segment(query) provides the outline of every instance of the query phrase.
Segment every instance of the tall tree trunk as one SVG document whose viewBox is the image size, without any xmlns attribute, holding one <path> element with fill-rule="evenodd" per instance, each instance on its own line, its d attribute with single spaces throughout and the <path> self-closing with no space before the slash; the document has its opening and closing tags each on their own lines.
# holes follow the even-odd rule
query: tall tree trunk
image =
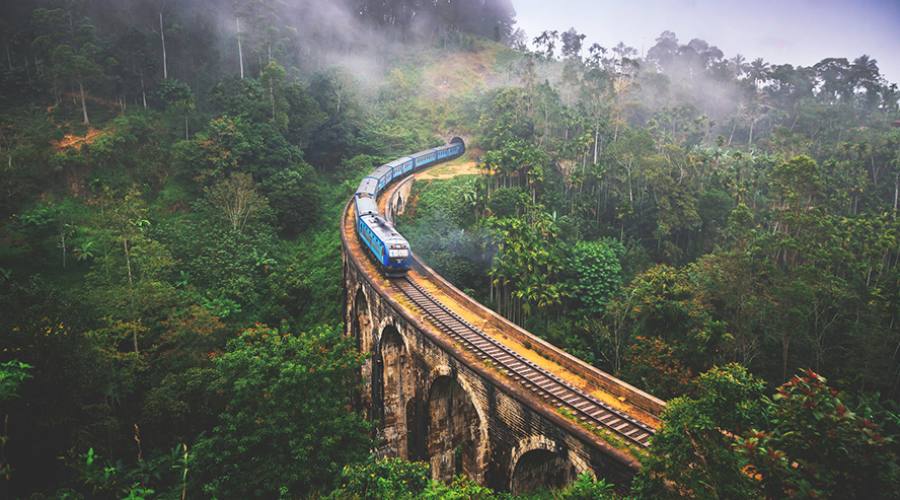
<svg viewBox="0 0 900 500">
<path fill-rule="evenodd" d="M 83 116 L 83 122 L 86 126 L 90 124 L 86 104 L 86 100 L 84 87 L 82 81 L 79 80 L 79 87 Z"/>
<path fill-rule="evenodd" d="M 145 83 L 144 79 L 143 70 L 140 71 L 141 94 L 142 98 L 142 102 L 144 109 L 148 109 L 146 94 Z"/>
<path fill-rule="evenodd" d="M 168 79 L 167 62 L 167 56 L 165 38 L 164 31 L 163 14 L 160 10 L 159 16 L 160 32 L 162 48 L 163 64 L 164 79 Z"/>
<path fill-rule="evenodd" d="M 239 61 L 240 69 L 240 78 L 244 80 L 244 67 L 242 47 L 241 30 L 240 25 L 239 18 L 236 17 L 237 36 L 238 48 Z"/>
<path fill-rule="evenodd" d="M 9 71 L 13 71 L 13 66 L 9 44 L 7 42 L 6 47 L 6 53 Z"/>
<path fill-rule="evenodd" d="M 274 83 L 271 77 L 269 80 L 269 89 L 271 108 L 272 115 L 271 117 L 273 122 L 275 121 L 276 109 L 275 99 L 274 94 Z"/>
<path fill-rule="evenodd" d="M 748 148 L 752 148 L 753 138 L 754 129 L 756 121 L 755 117 L 754 119 L 751 119 L 749 132 L 748 147 Z"/>
<path fill-rule="evenodd" d="M 896 218 L 898 207 L 898 191 L 900 191 L 900 171 L 895 176 L 895 185 L 894 200 L 893 207 L 894 215 Z"/>
<path fill-rule="evenodd" d="M 130 250 L 127 238 L 123 238 L 123 246 L 126 263 L 127 273 L 129 288 L 133 287 L 133 277 L 132 268 L 130 260 Z"/>
<path fill-rule="evenodd" d="M 65 226 L 63 226 L 60 233 L 60 237 L 62 254 L 62 267 L 65 269 L 67 265 L 67 256 L 66 235 Z"/>
</svg>

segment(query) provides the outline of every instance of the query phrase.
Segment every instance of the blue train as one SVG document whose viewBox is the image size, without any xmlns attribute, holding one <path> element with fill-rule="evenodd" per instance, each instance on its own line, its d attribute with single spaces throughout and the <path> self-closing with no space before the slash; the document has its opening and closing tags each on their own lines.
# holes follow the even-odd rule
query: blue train
<svg viewBox="0 0 900 500">
<path fill-rule="evenodd" d="M 354 197 L 356 216 L 356 229 L 360 240 L 369 253 L 379 264 L 386 276 L 395 277 L 406 275 L 412 261 L 411 250 L 408 241 L 378 212 L 377 197 L 390 183 L 415 171 L 461 156 L 465 151 L 464 141 L 456 136 L 446 145 L 416 153 L 393 161 L 381 166 L 362 180 Z"/>
</svg>

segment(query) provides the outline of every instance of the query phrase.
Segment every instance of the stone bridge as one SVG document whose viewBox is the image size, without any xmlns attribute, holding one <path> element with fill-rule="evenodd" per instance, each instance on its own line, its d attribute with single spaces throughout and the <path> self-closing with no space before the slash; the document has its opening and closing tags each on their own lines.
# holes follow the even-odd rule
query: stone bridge
<svg viewBox="0 0 900 500">
<path fill-rule="evenodd" d="M 345 323 L 349 334 L 367 357 L 362 370 L 363 390 L 356 396 L 359 407 L 376 425 L 380 454 L 430 462 L 433 478 L 446 480 L 461 473 L 490 488 L 517 493 L 564 485 L 583 472 L 625 485 L 640 466 L 638 460 L 643 449 L 583 423 L 475 354 L 442 331 L 383 277 L 363 252 L 353 229 L 353 204 L 347 205 L 342 222 L 343 278 L 346 292 Z M 452 310 L 498 340 L 575 387 L 655 429 L 663 402 L 585 363 L 516 326 L 465 295 L 419 261 L 408 277 Z M 415 177 L 410 177 L 385 191 L 379 202 L 388 218 L 405 207 Z"/>
</svg>

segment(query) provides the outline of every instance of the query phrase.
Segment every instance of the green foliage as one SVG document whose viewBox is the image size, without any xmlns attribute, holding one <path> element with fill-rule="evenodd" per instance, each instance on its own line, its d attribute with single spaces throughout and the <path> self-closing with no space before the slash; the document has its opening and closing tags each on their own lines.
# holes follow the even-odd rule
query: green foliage
<svg viewBox="0 0 900 500">
<path fill-rule="evenodd" d="M 729 424 L 738 423 L 746 428 L 759 422 L 759 408 L 764 383 L 749 374 L 746 369 L 738 365 L 730 365 L 706 372 L 700 379 L 697 398 L 680 397 L 670 401 L 662 417 L 664 424 L 653 440 L 650 451 L 636 480 L 635 489 L 639 496 L 649 498 L 677 498 L 682 497 L 705 498 L 751 498 L 755 496 L 753 481 L 740 470 L 743 463 L 731 448 L 731 438 L 725 433 L 737 431 Z M 740 413 L 733 413 L 735 408 L 744 408 Z"/>
<path fill-rule="evenodd" d="M 479 485 L 470 479 L 464 476 L 457 476 L 450 484 L 446 484 L 439 482 L 432 482 L 429 486 L 422 494 L 420 498 L 431 500 L 466 500 L 470 499 L 477 500 L 491 500 L 501 498 L 501 495 L 486 487 Z"/>
<path fill-rule="evenodd" d="M 346 411 L 355 374 L 359 367 L 359 360 L 346 339 L 333 329 L 321 328 L 296 336 L 257 326 L 228 343 L 228 351 L 216 359 L 214 364 L 218 378 L 214 388 L 227 394 L 227 402 L 219 417 L 219 424 L 196 444 L 198 475 L 205 493 L 219 497 L 273 496 L 283 487 L 291 496 L 303 496 L 330 486 L 344 464 L 364 457 L 368 446 L 367 427 L 358 415 Z"/>
<path fill-rule="evenodd" d="M 575 274 L 573 295 L 589 314 L 597 314 L 603 312 L 606 304 L 612 295 L 617 292 L 621 284 L 621 273 L 622 269 L 619 259 L 624 253 L 624 247 L 616 241 L 579 242 L 575 246 L 566 268 Z"/>
<path fill-rule="evenodd" d="M 735 445 L 736 452 L 749 462 L 748 473 L 755 475 L 768 497 L 791 496 L 849 498 L 895 498 L 899 495 L 893 487 L 900 476 L 900 466 L 894 444 L 895 436 L 885 435 L 885 429 L 871 418 L 864 416 L 867 409 L 851 410 L 839 397 L 838 391 L 827 386 L 825 378 L 811 371 L 807 371 L 794 377 L 779 388 L 771 401 L 767 400 L 769 420 L 765 430 L 754 430 L 737 439 Z"/>
<path fill-rule="evenodd" d="M 527 315 L 536 308 L 543 310 L 561 303 L 566 296 L 567 292 L 557 278 L 563 267 L 563 258 L 562 249 L 557 246 L 546 244 L 557 237 L 558 227 L 551 216 L 543 212 L 536 211 L 531 214 L 532 220 L 516 218 L 506 219 L 488 219 L 486 223 L 493 231 L 493 240 L 497 250 L 490 273 L 493 285 L 509 289 L 512 296 L 523 302 L 522 311 Z"/>
<path fill-rule="evenodd" d="M 560 500 L 590 500 L 594 499 L 598 500 L 613 499 L 617 497 L 615 493 L 613 485 L 601 479 L 599 480 L 586 473 L 580 474 L 572 483 L 553 495 L 553 498 Z"/>
<path fill-rule="evenodd" d="M 280 228 L 287 234 L 294 235 L 302 232 L 314 224 L 317 220 L 320 201 L 315 176 L 315 171 L 308 165 L 304 163 L 280 170 L 264 181 L 262 186 L 272 207 L 276 211 Z"/>
<path fill-rule="evenodd" d="M 398 222 L 401 231 L 410 241 L 416 253 L 444 276 L 465 289 L 478 289 L 485 281 L 484 276 L 487 270 L 481 257 L 484 252 L 482 245 L 483 232 L 477 228 L 462 229 L 474 222 L 474 211 L 472 205 L 472 194 L 476 189 L 475 178 L 463 177 L 444 181 L 435 181 L 415 184 L 410 195 L 414 201 L 415 212 L 402 216 Z"/>
<path fill-rule="evenodd" d="M 193 99 L 190 86 L 185 83 L 175 79 L 171 79 L 162 81 L 156 91 L 155 96 L 164 107 L 175 106 L 184 106 Z"/>
<path fill-rule="evenodd" d="M 621 373 L 623 379 L 630 381 L 663 398 L 670 398 L 688 392 L 694 373 L 679 357 L 670 343 L 658 337 L 645 337 L 637 334 L 631 341 L 625 354 L 624 367 Z"/>
<path fill-rule="evenodd" d="M 19 389 L 22 383 L 31 378 L 29 372 L 33 367 L 27 363 L 19 361 L 13 360 L 0 363 L 0 402 L 5 403 L 14 398 L 18 397 Z"/>
<path fill-rule="evenodd" d="M 706 372 L 700 376 L 695 397 L 682 397 L 671 400 L 663 416 L 664 425 L 654 438 L 643 468 L 636 480 L 636 492 L 639 496 L 656 498 L 705 497 L 741 498 L 814 497 L 854 498 L 869 497 L 892 498 L 896 495 L 890 486 L 896 479 L 900 465 L 892 446 L 893 440 L 873 418 L 861 416 L 838 399 L 838 391 L 826 385 L 825 379 L 811 371 L 805 371 L 780 387 L 772 399 L 764 397 L 765 383 L 740 366 L 733 364 Z M 858 411 L 871 414 L 871 410 L 863 407 Z"/>
<path fill-rule="evenodd" d="M 663 265 L 651 268 L 635 278 L 623 292 L 629 306 L 626 316 L 632 323 L 632 331 L 636 336 L 648 339 L 647 346 L 656 345 L 661 347 L 645 351 L 636 348 L 634 354 L 648 362 L 647 355 L 656 350 L 658 356 L 650 356 L 651 360 L 657 357 L 662 366 L 672 366 L 685 365 L 696 373 L 708 368 L 711 363 L 708 355 L 715 353 L 723 333 L 723 325 L 713 317 L 707 305 L 695 299 L 696 281 L 691 269 L 677 269 Z M 681 377 L 664 377 L 653 373 L 656 369 L 651 369 L 643 375 L 636 373 L 657 363 L 652 361 L 649 365 L 641 363 L 628 367 L 634 376 L 640 376 L 643 383 L 652 383 L 654 379 L 660 384 L 668 384 L 667 380 L 679 380 Z M 664 395 L 673 396 L 671 392 L 665 390 Z M 684 369 L 676 368 L 679 372 Z"/>
<path fill-rule="evenodd" d="M 419 498 L 429 485 L 429 469 L 427 464 L 418 462 L 409 462 L 395 458 L 377 459 L 370 457 L 366 462 L 345 466 L 341 473 L 340 486 L 330 493 L 328 498 L 341 499 L 380 499 L 384 498 L 403 499 Z"/>
<path fill-rule="evenodd" d="M 135 466 L 129 466 L 121 462 L 105 459 L 92 448 L 75 459 L 77 463 L 78 480 L 93 498 L 107 498 L 146 499 L 162 497 L 180 497 L 185 490 L 187 478 L 193 458 L 187 446 L 182 444 L 167 452 L 146 460 L 140 458 Z M 57 491 L 57 497 L 70 498 L 70 492 Z M 139 435 L 135 436 L 140 448 Z"/>
<path fill-rule="evenodd" d="M 516 496 L 495 492 L 461 476 L 447 484 L 429 479 L 428 465 L 420 462 L 409 462 L 395 458 L 377 459 L 371 458 L 365 462 L 345 467 L 342 472 L 340 486 L 331 492 L 326 498 L 341 499 L 416 499 L 420 498 L 435 499 L 514 499 L 519 498 L 535 500 L 542 499 L 573 500 L 617 499 L 613 485 L 603 480 L 598 480 L 586 473 L 578 476 L 575 481 L 560 490 L 550 491 L 540 491 L 524 496 Z"/>
<path fill-rule="evenodd" d="M 524 207 L 527 205 L 527 194 L 519 188 L 502 188 L 498 189 L 492 193 L 488 205 L 491 215 L 499 218 L 512 217 L 519 215 Z"/>
</svg>

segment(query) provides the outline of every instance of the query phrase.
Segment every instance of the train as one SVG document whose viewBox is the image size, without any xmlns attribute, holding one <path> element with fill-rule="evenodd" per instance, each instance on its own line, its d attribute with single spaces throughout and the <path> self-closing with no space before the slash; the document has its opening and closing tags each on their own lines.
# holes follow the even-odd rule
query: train
<svg viewBox="0 0 900 500">
<path fill-rule="evenodd" d="M 457 158 L 465 153 L 465 142 L 460 137 L 454 137 L 450 142 L 442 146 L 422 151 L 395 160 L 380 166 L 362 180 L 354 196 L 356 220 L 356 231 L 360 241 L 370 257 L 377 263 L 382 273 L 388 277 L 403 277 L 412 265 L 412 253 L 409 243 L 379 211 L 376 198 L 388 185 L 416 171 Z"/>
</svg>

